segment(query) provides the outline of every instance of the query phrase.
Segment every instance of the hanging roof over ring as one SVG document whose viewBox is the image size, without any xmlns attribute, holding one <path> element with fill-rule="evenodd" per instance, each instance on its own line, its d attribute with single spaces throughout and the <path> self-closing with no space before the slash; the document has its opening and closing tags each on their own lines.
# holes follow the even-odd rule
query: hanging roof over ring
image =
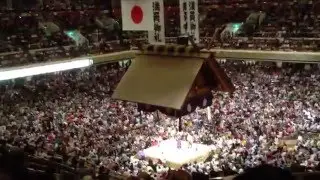
<svg viewBox="0 0 320 180">
<path fill-rule="evenodd" d="M 222 76 L 226 76 L 226 74 L 221 75 L 223 72 L 220 67 L 213 67 L 219 64 L 213 59 L 213 53 L 187 53 L 189 52 L 181 53 L 163 53 L 143 52 L 138 54 L 116 88 L 112 97 L 117 99 L 145 104 L 179 110 L 182 108 L 189 93 L 194 84 L 196 78 L 203 66 L 208 64 L 208 62 L 213 62 L 211 70 L 216 72 L 213 74 L 221 73 L 215 77 L 219 81 L 225 81 Z M 220 83 L 223 88 L 228 89 L 227 85 L 234 87 L 229 79 L 228 83 Z"/>
</svg>

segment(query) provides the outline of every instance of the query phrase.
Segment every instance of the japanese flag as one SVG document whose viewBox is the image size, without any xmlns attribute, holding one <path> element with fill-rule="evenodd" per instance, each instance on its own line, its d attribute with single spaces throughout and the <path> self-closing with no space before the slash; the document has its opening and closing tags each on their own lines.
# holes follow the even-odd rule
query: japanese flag
<svg viewBox="0 0 320 180">
<path fill-rule="evenodd" d="M 150 0 L 121 0 L 122 21 L 122 24 L 123 30 L 136 31 L 150 31 L 154 30 L 154 22 L 152 1 Z"/>
</svg>

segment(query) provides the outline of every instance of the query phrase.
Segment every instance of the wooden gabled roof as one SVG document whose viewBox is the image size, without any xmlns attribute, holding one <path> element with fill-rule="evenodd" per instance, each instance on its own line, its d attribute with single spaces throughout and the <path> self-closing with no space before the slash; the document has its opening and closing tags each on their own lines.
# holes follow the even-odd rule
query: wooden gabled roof
<svg viewBox="0 0 320 180">
<path fill-rule="evenodd" d="M 201 76 L 208 86 L 209 90 L 215 90 L 231 92 L 234 92 L 234 87 L 230 80 L 224 71 L 215 60 L 213 53 L 196 51 L 190 46 L 184 47 L 169 45 L 167 46 L 148 46 L 145 50 L 138 52 L 136 57 L 116 88 L 112 97 L 112 98 L 117 99 L 134 102 L 141 104 L 150 105 L 156 108 L 170 108 L 176 110 L 181 110 L 185 108 L 185 103 L 191 100 L 187 98 L 189 93 L 197 81 L 196 80 L 201 71 Z"/>
</svg>

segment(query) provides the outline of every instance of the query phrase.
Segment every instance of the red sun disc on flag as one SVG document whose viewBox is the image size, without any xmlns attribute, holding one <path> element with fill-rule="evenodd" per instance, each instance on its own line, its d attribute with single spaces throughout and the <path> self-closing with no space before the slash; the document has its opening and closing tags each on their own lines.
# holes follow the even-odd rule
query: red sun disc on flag
<svg viewBox="0 0 320 180">
<path fill-rule="evenodd" d="M 131 15 L 132 21 L 136 24 L 138 24 L 142 22 L 143 18 L 143 12 L 141 7 L 136 5 L 134 6 L 133 7 L 131 11 Z"/>
</svg>

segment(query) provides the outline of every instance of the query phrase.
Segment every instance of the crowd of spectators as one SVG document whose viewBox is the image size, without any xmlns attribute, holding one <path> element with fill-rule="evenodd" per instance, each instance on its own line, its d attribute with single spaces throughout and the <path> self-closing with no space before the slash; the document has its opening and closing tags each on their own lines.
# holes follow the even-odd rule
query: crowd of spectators
<svg viewBox="0 0 320 180">
<path fill-rule="evenodd" d="M 232 1 L 214 0 L 205 0 L 199 1 L 200 25 L 200 37 L 202 37 L 202 43 L 211 45 L 209 47 L 222 48 L 253 49 L 270 50 L 284 50 L 315 51 L 319 49 L 320 42 L 318 34 L 319 30 L 319 2 L 314 0 L 308 1 L 298 1 L 290 0 L 286 1 L 266 0 L 236 0 Z M 239 32 L 228 38 L 219 37 L 221 32 L 228 23 L 245 23 L 250 15 L 259 12 L 265 12 L 266 16 L 260 24 L 254 28 L 253 33 L 244 33 L 241 28 Z M 179 36 L 180 32 L 179 27 L 175 26 L 179 23 L 179 7 L 175 4 L 169 3 L 165 13 L 166 27 L 166 37 L 173 37 Z"/>
<path fill-rule="evenodd" d="M 319 169 L 320 153 L 320 138 L 317 134 L 320 129 L 320 67 L 313 66 L 308 70 L 291 65 L 282 69 L 266 64 L 247 65 L 232 61 L 228 61 L 223 65 L 236 87 L 236 92 L 229 94 L 214 92 L 214 101 L 211 108 L 212 120 L 207 119 L 207 111 L 199 109 L 195 112 L 182 118 L 185 123 L 182 134 L 178 132 L 177 119 L 161 115 L 158 122 L 156 115 L 151 113 L 139 113 L 135 104 L 111 99 L 111 94 L 127 68 L 114 64 L 104 65 L 4 82 L 0 82 L 0 109 L 1 167 L 8 167 L 6 156 L 15 148 L 24 150 L 28 157 L 26 165 L 31 179 L 43 179 L 43 174 L 55 175 L 66 179 L 88 175 L 102 179 L 106 176 L 138 176 L 143 171 L 155 179 L 166 178 L 170 169 L 164 162 L 155 162 L 137 158 L 136 154 L 143 149 L 151 146 L 153 142 L 170 138 L 179 139 L 188 135 L 193 137 L 195 142 L 210 145 L 213 153 L 206 162 L 186 164 L 181 168 L 188 173 L 199 172 L 210 176 L 227 175 L 241 173 L 249 168 L 263 164 L 269 164 L 293 170 L 312 170 Z M 45 61 L 118 51 L 131 48 L 121 44 L 118 35 L 102 27 L 99 22 L 108 21 L 108 13 L 101 8 L 97 10 L 95 1 L 43 1 L 43 5 L 27 11 L 20 12 L 12 11 L 2 11 L 0 15 L 0 67 L 12 66 Z M 210 48 L 226 48 L 249 49 L 315 51 L 319 49 L 317 4 L 314 0 L 304 3 L 291 0 L 285 1 L 234 0 L 230 1 L 216 0 L 199 1 L 200 17 L 201 43 L 210 45 Z M 251 35 L 240 33 L 227 38 L 222 38 L 217 36 L 226 23 L 235 22 L 244 22 L 251 12 L 266 11 L 266 18 Z M 166 36 L 175 37 L 179 35 L 179 11 L 177 4 L 165 2 Z M 76 30 L 88 40 L 88 46 L 76 46 L 74 41 L 66 35 L 65 30 Z M 298 141 L 292 147 L 281 142 L 285 138 L 293 138 Z M 126 43 L 130 45 L 132 34 L 123 34 Z M 134 37 L 145 39 L 145 33 L 138 33 Z M 4 169 L 14 175 L 12 168 Z M 60 165 L 54 167 L 53 162 Z"/>
<path fill-rule="evenodd" d="M 112 92 L 126 69 L 116 64 L 93 67 L 17 80 L 1 85 L 1 106 L 0 110 L 1 124 L 0 136 L 3 144 L 24 149 L 29 155 L 43 160 L 58 156 L 59 162 L 65 164 L 74 169 L 88 169 L 84 173 L 93 176 L 114 172 L 127 176 L 136 176 L 142 171 L 147 173 L 156 179 L 164 178 L 169 169 L 164 162 L 154 162 L 136 158 L 137 152 L 151 146 L 154 141 L 159 141 L 171 138 L 181 138 L 187 135 L 193 136 L 194 142 L 207 144 L 211 146 L 213 153 L 209 160 L 203 163 L 183 165 L 182 169 L 188 172 L 197 172 L 215 176 L 223 171 L 226 175 L 243 172 L 248 168 L 263 164 L 269 164 L 285 168 L 315 169 L 319 167 L 319 157 L 320 139 L 316 136 L 308 137 L 306 132 L 317 133 L 320 129 L 320 109 L 319 104 L 320 94 L 320 78 L 319 67 L 314 66 L 311 70 L 298 69 L 291 67 L 280 69 L 265 64 L 251 65 L 246 65 L 242 63 L 228 61 L 224 66 L 236 87 L 236 91 L 232 95 L 214 92 L 214 101 L 211 108 L 212 120 L 208 120 L 206 110 L 199 109 L 195 112 L 182 118 L 184 122 L 183 132 L 178 132 L 177 119 L 160 114 L 160 122 L 155 114 L 145 113 L 140 115 L 135 104 L 110 99 Z M 282 138 L 293 137 L 297 139 L 297 143 L 291 147 L 282 143 Z M 29 171 L 35 171 L 29 166 Z"/>
<path fill-rule="evenodd" d="M 86 7 L 78 7 L 77 3 L 71 3 L 73 7 L 57 7 L 57 4 L 64 4 L 58 1 L 54 3 L 48 1 L 44 8 L 21 11 L 0 11 L 0 66 L 13 66 L 35 62 L 49 61 L 53 59 L 70 58 L 92 54 L 106 53 L 128 49 L 128 40 L 122 41 L 121 37 L 118 32 L 119 28 L 112 19 L 109 10 L 102 6 L 96 7 L 92 7 L 89 5 L 83 5 Z M 80 43 L 73 39 L 71 36 L 80 36 L 84 38 Z M 127 37 L 125 33 L 123 37 Z"/>
<path fill-rule="evenodd" d="M 101 27 L 104 23 L 111 22 L 110 17 L 112 17 L 104 5 L 98 7 L 94 4 L 98 1 L 53 1 L 43 1 L 43 6 L 36 6 L 30 11 L 4 11 L 0 12 L 0 39 L 1 43 L 0 48 L 0 58 L 1 66 L 16 65 L 24 62 L 26 63 L 47 60 L 46 54 L 59 58 L 66 57 L 73 57 L 83 55 L 108 52 L 118 50 L 128 49 L 130 46 L 119 45 L 119 41 L 108 42 L 112 40 L 119 40 L 119 35 L 116 31 L 112 33 L 104 27 Z M 258 0 L 235 0 L 231 1 L 213 0 L 204 0 L 199 2 L 200 24 L 200 35 L 202 44 L 206 44 L 208 48 L 227 48 L 248 49 L 298 51 L 318 51 L 320 43 L 319 38 L 318 7 L 320 3 L 314 0 L 308 1 L 299 1 L 290 0 L 284 1 L 268 0 L 264 1 Z M 250 15 L 257 12 L 265 12 L 266 16 L 260 24 L 254 28 L 253 33 L 243 33 L 243 29 L 229 37 L 220 37 L 222 32 L 227 23 L 245 23 Z M 166 37 L 175 37 L 180 35 L 179 21 L 180 15 L 179 10 L 178 1 L 165 1 L 165 17 Z M 81 48 L 77 47 L 72 39 L 64 33 L 68 30 L 76 30 L 85 37 L 89 45 L 85 51 Z M 146 33 L 140 33 L 122 32 L 122 36 L 128 44 L 133 39 L 146 39 Z M 121 25 L 121 16 L 119 2 L 113 10 L 113 16 Z M 33 51 L 42 52 L 34 54 Z M 170 38 L 166 42 L 172 42 Z"/>
<path fill-rule="evenodd" d="M 209 1 L 204 1 L 204 7 L 201 9 L 206 16 L 202 22 L 204 27 L 200 29 L 203 37 L 208 36 L 214 37 L 213 40 L 206 39 L 206 41 L 210 41 L 212 46 L 219 48 L 257 49 L 266 50 L 279 50 L 316 51 L 319 49 L 320 43 L 318 34 L 319 30 L 319 15 L 318 10 L 319 2 L 314 0 L 308 1 L 294 1 L 290 0 L 281 2 L 272 0 L 260 1 L 261 0 L 229 1 L 224 2 L 207 0 Z M 218 37 L 217 32 L 228 23 L 243 23 L 246 25 L 247 19 L 251 14 L 258 12 L 262 12 L 266 13 L 266 17 L 257 25 L 251 33 L 244 33 L 241 28 L 239 32 L 228 38 Z"/>
</svg>

